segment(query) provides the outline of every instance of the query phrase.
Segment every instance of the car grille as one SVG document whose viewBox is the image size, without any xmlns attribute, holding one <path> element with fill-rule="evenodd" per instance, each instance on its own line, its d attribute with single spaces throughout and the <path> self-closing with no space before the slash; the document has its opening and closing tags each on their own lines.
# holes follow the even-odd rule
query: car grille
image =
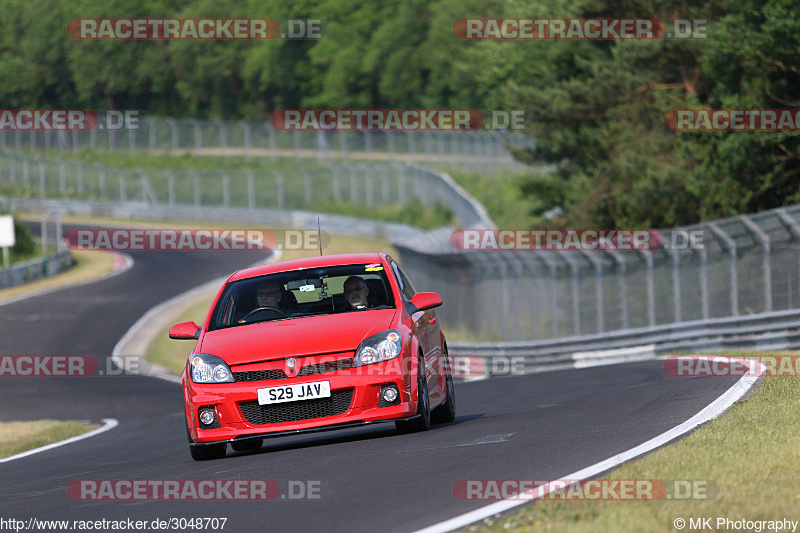
<svg viewBox="0 0 800 533">
<path fill-rule="evenodd" d="M 287 377 L 284 371 L 280 369 L 275 370 L 250 371 L 244 372 L 234 372 L 233 376 L 236 382 L 263 381 L 281 379 L 286 379 Z"/>
<path fill-rule="evenodd" d="M 240 403 L 239 407 L 246 420 L 252 425 L 260 425 L 299 421 L 338 415 L 347 411 L 352 401 L 353 389 L 331 391 L 331 397 L 265 405 L 259 405 L 257 401 Z"/>
<path fill-rule="evenodd" d="M 352 359 L 342 359 L 335 361 L 328 361 L 323 363 L 307 365 L 302 367 L 297 377 L 313 375 L 352 368 Z M 234 372 L 233 375 L 236 382 L 265 381 L 283 379 L 289 378 L 282 369 L 274 369 L 272 370 L 249 371 L 243 372 Z"/>
</svg>

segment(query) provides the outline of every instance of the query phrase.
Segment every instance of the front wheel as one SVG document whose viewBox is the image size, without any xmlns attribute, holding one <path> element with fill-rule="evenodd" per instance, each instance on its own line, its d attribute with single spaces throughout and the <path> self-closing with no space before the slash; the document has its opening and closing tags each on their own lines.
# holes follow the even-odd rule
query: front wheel
<svg viewBox="0 0 800 533">
<path fill-rule="evenodd" d="M 446 401 L 432 412 L 432 421 L 435 423 L 439 423 L 454 422 L 456 414 L 455 403 L 455 396 L 454 385 L 449 363 L 446 363 Z"/>
<path fill-rule="evenodd" d="M 227 449 L 227 445 L 223 443 L 221 444 L 217 444 L 198 446 L 189 446 L 190 453 L 193 459 L 196 461 L 219 459 L 225 457 Z M 187 424 L 186 429 L 189 443 L 193 443 L 189 429 Z"/>
<path fill-rule="evenodd" d="M 403 420 L 395 422 L 396 428 L 401 434 L 423 431 L 430 429 L 431 425 L 431 418 L 430 401 L 425 368 L 424 358 L 420 357 L 418 364 L 418 382 L 417 386 L 418 394 L 418 406 L 417 415 L 414 419 L 406 421 Z"/>
<path fill-rule="evenodd" d="M 220 444 L 214 444 L 198 446 L 189 446 L 190 452 L 193 459 L 197 461 L 220 459 L 225 457 L 227 445 L 224 443 Z"/>
</svg>

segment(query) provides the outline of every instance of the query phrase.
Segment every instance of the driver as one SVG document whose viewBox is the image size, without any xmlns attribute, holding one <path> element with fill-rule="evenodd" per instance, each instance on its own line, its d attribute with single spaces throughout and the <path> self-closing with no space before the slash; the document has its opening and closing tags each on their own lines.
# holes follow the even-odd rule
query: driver
<svg viewBox="0 0 800 533">
<path fill-rule="evenodd" d="M 280 305 L 284 294 L 282 284 L 273 280 L 261 282 L 257 287 L 256 292 L 256 307 L 248 312 L 237 322 L 242 324 L 247 322 L 246 318 L 260 309 L 265 308 L 281 309 Z"/>
<path fill-rule="evenodd" d="M 257 290 L 257 303 L 258 307 L 268 307 L 279 308 L 281 300 L 283 296 L 283 288 L 281 284 L 274 281 L 267 281 L 258 285 Z"/>
</svg>

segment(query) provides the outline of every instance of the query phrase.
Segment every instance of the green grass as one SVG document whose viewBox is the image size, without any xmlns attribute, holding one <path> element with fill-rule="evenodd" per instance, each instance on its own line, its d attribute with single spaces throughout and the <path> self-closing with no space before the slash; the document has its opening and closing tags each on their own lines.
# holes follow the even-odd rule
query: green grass
<svg viewBox="0 0 800 533">
<path fill-rule="evenodd" d="M 98 424 L 87 424 L 75 421 L 61 421 L 44 419 L 46 420 L 11 422 L 0 423 L 0 458 L 4 458 L 88 432 L 98 427 Z"/>
<path fill-rule="evenodd" d="M 16 152 L 31 157 L 40 155 L 46 159 L 62 159 L 66 161 L 76 161 L 88 165 L 99 164 L 114 168 L 134 170 L 138 168 L 149 170 L 163 169 L 182 170 L 200 169 L 205 170 L 226 170 L 249 169 L 257 171 L 267 171 L 273 169 L 285 171 L 291 171 L 300 168 L 323 168 L 314 160 L 302 160 L 302 166 L 292 157 L 279 157 L 274 160 L 269 158 L 261 157 L 247 159 L 243 157 L 199 156 L 186 153 L 175 155 L 168 155 L 153 153 L 146 151 L 131 152 L 124 150 L 109 150 L 84 148 L 78 151 L 65 153 L 55 151 L 35 152 L 22 150 Z"/>
<path fill-rule="evenodd" d="M 417 203 L 409 203 L 405 205 L 382 205 L 374 209 L 365 209 L 363 205 L 346 202 L 336 204 L 332 203 L 319 205 L 319 210 L 326 212 L 388 222 L 396 222 L 414 226 L 425 229 L 433 229 L 449 225 L 454 226 L 458 224 L 453 216 L 452 212 L 440 203 L 436 203 L 430 210 Z"/>
<path fill-rule="evenodd" d="M 171 372 L 178 375 L 182 373 L 190 353 L 196 343 L 192 341 L 173 340 L 168 337 L 168 331 L 172 324 L 162 330 L 147 352 L 148 360 L 164 367 Z M 171 322 L 175 324 L 192 320 L 200 326 L 203 322 L 216 295 L 215 291 L 204 295 L 191 303 L 177 313 Z"/>
<path fill-rule="evenodd" d="M 337 161 L 332 161 L 333 172 L 312 158 L 297 161 L 292 158 L 256 158 L 179 155 L 173 156 L 83 149 L 74 153 L 45 153 L 45 188 L 47 195 L 78 199 L 97 200 L 141 199 L 142 194 L 140 170 L 146 173 L 153 193 L 160 203 L 166 203 L 172 197 L 177 204 L 192 205 L 198 200 L 201 205 L 220 206 L 226 204 L 222 175 L 228 175 L 228 207 L 247 208 L 251 205 L 249 174 L 253 179 L 253 205 L 257 208 L 276 208 L 313 210 L 416 225 L 424 230 L 455 223 L 448 208 L 438 205 L 428 209 L 416 202 L 400 205 L 400 180 L 393 171 L 383 176 L 373 162 L 359 163 L 353 182 Z M 38 166 L 31 164 L 26 188 L 20 183 L 0 185 L 0 194 L 18 197 L 38 197 L 40 190 Z M 409 172 L 405 180 L 405 194 L 410 195 L 414 184 Z M 65 161 L 65 177 L 63 184 L 55 158 Z M 9 172 L 7 161 L 0 160 L 0 176 Z M 125 176 L 124 187 L 120 185 L 116 170 Z M 79 187 L 78 164 L 82 167 L 83 181 Z M 368 187 L 365 174 L 375 177 Z M 103 165 L 107 170 L 104 176 L 96 165 Z M 334 171 L 338 181 L 338 190 L 334 188 Z M 174 180 L 171 188 L 169 184 L 171 172 Z M 23 179 L 18 167 L 17 180 Z M 195 183 L 199 184 L 199 196 L 195 190 Z"/>
<path fill-rule="evenodd" d="M 448 342 L 448 343 L 461 342 L 469 343 L 478 342 L 499 342 L 503 340 L 498 332 L 492 332 L 484 334 L 474 329 L 470 329 L 469 327 L 455 324 L 451 325 L 443 321 L 441 325 L 442 330 Z"/>
<path fill-rule="evenodd" d="M 38 247 L 38 251 L 33 253 L 25 253 L 19 254 L 10 249 L 9 252 L 9 266 L 13 266 L 13 265 L 34 259 L 44 257 L 45 254 L 42 254 L 40 246 Z M 0 268 L 4 267 L 2 251 L 0 251 Z M 55 252 L 55 248 L 48 249 L 48 254 Z"/>
<path fill-rule="evenodd" d="M 531 172 L 505 172 L 492 175 L 476 174 L 453 168 L 444 170 L 461 186 L 481 203 L 485 206 L 490 216 L 498 228 L 526 228 L 537 227 L 541 225 L 541 216 L 534 215 L 534 211 L 547 207 L 542 205 L 534 198 L 526 197 L 523 193 L 521 187 L 526 178 L 531 177 Z"/>
<path fill-rule="evenodd" d="M 726 413 L 678 442 L 621 467 L 605 478 L 612 479 L 707 480 L 713 482 L 720 490 L 714 499 L 637 501 L 544 501 L 525 508 L 510 517 L 478 530 L 484 532 L 512 532 L 533 531 L 594 533 L 600 531 L 645 532 L 675 531 L 673 521 L 677 518 L 703 517 L 759 520 L 800 519 L 800 433 L 796 430 L 800 419 L 800 377 L 765 377 L 760 388 L 745 400 L 737 403 Z M 765 352 L 756 354 L 732 352 L 719 355 L 744 356 L 796 354 L 800 352 Z"/>
</svg>

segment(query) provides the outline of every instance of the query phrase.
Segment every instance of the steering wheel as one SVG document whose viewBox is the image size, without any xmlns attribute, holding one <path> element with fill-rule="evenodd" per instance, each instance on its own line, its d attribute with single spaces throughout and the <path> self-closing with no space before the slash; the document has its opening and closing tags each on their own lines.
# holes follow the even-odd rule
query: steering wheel
<svg viewBox="0 0 800 533">
<path fill-rule="evenodd" d="M 260 312 L 266 311 L 270 311 L 278 314 L 283 317 L 289 316 L 281 309 L 274 307 L 266 306 L 264 307 L 259 307 L 248 312 L 241 320 L 246 321 L 250 317 Z"/>
</svg>

